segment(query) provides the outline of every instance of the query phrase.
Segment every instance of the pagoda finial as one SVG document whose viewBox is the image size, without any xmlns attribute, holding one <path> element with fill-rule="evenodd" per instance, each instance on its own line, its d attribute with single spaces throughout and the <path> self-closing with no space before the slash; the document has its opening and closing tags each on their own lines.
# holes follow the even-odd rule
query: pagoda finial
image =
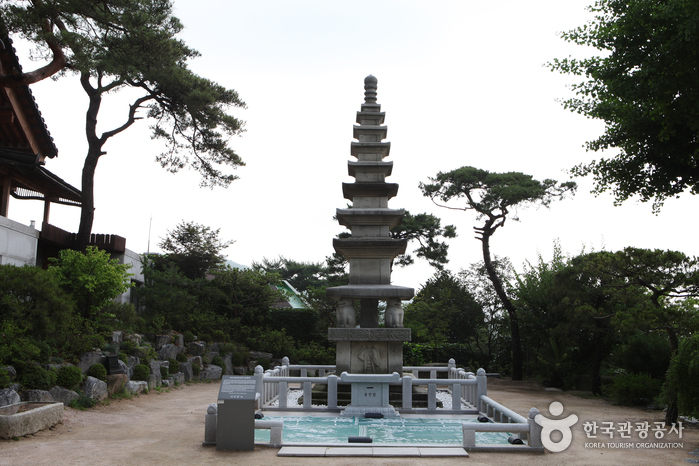
<svg viewBox="0 0 699 466">
<path fill-rule="evenodd" d="M 377 78 L 372 75 L 370 75 L 365 78 L 364 82 L 365 92 L 365 103 L 371 104 L 375 104 L 377 101 Z"/>
</svg>

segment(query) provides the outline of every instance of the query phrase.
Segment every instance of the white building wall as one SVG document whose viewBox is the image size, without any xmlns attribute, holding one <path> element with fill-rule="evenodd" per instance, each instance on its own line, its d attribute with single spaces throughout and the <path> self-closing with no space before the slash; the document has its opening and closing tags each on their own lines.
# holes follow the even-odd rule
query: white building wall
<svg viewBox="0 0 699 466">
<path fill-rule="evenodd" d="M 40 232 L 34 228 L 9 219 L 5 217 L 0 216 L 0 264 L 4 265 L 9 264 L 18 266 L 27 265 L 36 266 L 38 240 Z"/>
<path fill-rule="evenodd" d="M 118 259 L 120 264 L 130 264 L 131 268 L 128 272 L 132 274 L 131 279 L 135 286 L 140 286 L 144 284 L 143 268 L 141 260 L 141 256 L 137 253 L 128 249 L 126 249 L 124 254 L 113 255 L 113 258 Z M 132 302 L 132 295 L 133 287 L 115 299 L 115 301 L 121 303 L 128 303 Z"/>
</svg>

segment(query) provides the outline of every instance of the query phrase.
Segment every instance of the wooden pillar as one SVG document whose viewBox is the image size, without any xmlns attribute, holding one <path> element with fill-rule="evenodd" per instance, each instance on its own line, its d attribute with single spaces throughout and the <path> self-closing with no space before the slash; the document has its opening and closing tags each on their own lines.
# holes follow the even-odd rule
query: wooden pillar
<svg viewBox="0 0 699 466">
<path fill-rule="evenodd" d="M 46 197 L 45 198 L 44 202 L 43 223 L 48 224 L 49 224 L 49 219 L 51 202 L 50 198 Z"/>
<path fill-rule="evenodd" d="M 2 182 L 2 191 L 0 194 L 0 216 L 7 217 L 8 213 L 9 202 L 11 190 L 11 176 L 8 174 L 3 177 Z"/>
</svg>

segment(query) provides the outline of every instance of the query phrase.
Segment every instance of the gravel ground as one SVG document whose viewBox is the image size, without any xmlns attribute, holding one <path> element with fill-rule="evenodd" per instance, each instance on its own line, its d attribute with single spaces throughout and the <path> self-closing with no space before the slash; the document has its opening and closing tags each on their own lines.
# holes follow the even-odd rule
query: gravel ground
<svg viewBox="0 0 699 466">
<path fill-rule="evenodd" d="M 254 466 L 285 465 L 355 465 L 358 460 L 349 458 L 277 458 L 275 448 L 257 446 L 252 452 L 217 451 L 214 447 L 202 447 L 206 407 L 217 399 L 218 383 L 190 385 L 139 396 L 129 400 L 115 400 L 87 411 L 65 409 L 63 422 L 52 429 L 15 440 L 0 440 L 0 465 L 65 465 L 204 464 L 237 464 Z M 548 405 L 555 400 L 561 402 L 565 410 L 559 419 L 575 413 L 579 419 L 572 429 L 573 439 L 570 447 L 561 453 L 547 453 L 543 455 L 499 453 L 472 453 L 469 459 L 449 458 L 444 459 L 406 458 L 362 458 L 363 462 L 384 465 L 433 465 L 446 466 L 460 464 L 485 465 L 518 464 L 529 461 L 544 465 L 571 464 L 575 465 L 608 464 L 612 465 L 685 464 L 699 459 L 699 429 L 686 427 L 680 440 L 676 434 L 667 434 L 663 440 L 646 439 L 642 441 L 676 445 L 671 448 L 635 448 L 641 441 L 634 432 L 628 441 L 617 433 L 611 438 L 598 432 L 598 439 L 587 439 L 582 427 L 585 422 L 612 422 L 616 426 L 628 422 L 634 423 L 648 421 L 651 425 L 662 420 L 663 412 L 636 408 L 618 407 L 599 399 L 589 399 L 562 392 L 550 392 L 533 382 L 514 382 L 502 380 L 489 380 L 489 397 L 525 416 L 533 405 L 549 418 Z M 622 443 L 631 444 L 631 449 L 609 448 L 610 444 L 618 446 Z"/>
</svg>

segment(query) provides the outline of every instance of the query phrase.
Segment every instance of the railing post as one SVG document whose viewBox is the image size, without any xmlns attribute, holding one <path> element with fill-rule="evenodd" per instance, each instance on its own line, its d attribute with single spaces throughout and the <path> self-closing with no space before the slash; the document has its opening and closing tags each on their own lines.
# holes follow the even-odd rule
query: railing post
<svg viewBox="0 0 699 466">
<path fill-rule="evenodd" d="M 412 409 L 412 378 L 409 376 L 404 376 L 402 379 L 402 409 Z"/>
<path fill-rule="evenodd" d="M 304 409 L 311 409 L 312 405 L 312 389 L 311 382 L 305 382 L 304 381 L 303 386 L 304 396 L 303 394 L 304 399 L 303 403 Z"/>
<path fill-rule="evenodd" d="M 476 400 L 479 405 L 482 396 L 487 396 L 487 377 L 484 368 L 479 368 L 477 372 L 477 377 L 476 375 L 477 383 Z"/>
<path fill-rule="evenodd" d="M 264 379 L 264 371 L 261 365 L 257 365 L 254 370 L 254 375 L 256 382 L 256 392 L 260 398 L 260 407 L 264 405 L 265 400 L 263 395 L 264 385 L 263 377 Z"/>
<path fill-rule="evenodd" d="M 279 407 L 282 409 L 288 408 L 287 407 L 288 382 L 280 382 L 279 385 L 279 391 L 280 389 L 279 398 Z"/>
<path fill-rule="evenodd" d="M 535 422 L 535 418 L 539 413 L 538 409 L 532 407 L 529 412 L 529 417 L 528 421 L 529 425 L 529 437 L 528 442 L 530 447 L 544 448 L 541 440 L 542 426 Z"/>
<path fill-rule="evenodd" d="M 461 410 L 461 398 L 462 386 L 460 383 L 452 384 L 452 410 Z"/>
<path fill-rule="evenodd" d="M 300 371 L 300 376 L 303 377 L 307 377 L 307 368 L 303 367 Z"/>
<path fill-rule="evenodd" d="M 327 402 L 328 408 L 333 409 L 337 408 L 337 400 L 338 396 L 337 391 L 337 375 L 331 375 L 327 377 L 328 384 L 327 382 L 327 390 L 328 398 Z"/>
<path fill-rule="evenodd" d="M 475 429 L 469 429 L 466 425 L 462 425 L 463 437 L 463 447 L 469 452 L 476 444 L 476 434 Z"/>
<path fill-rule="evenodd" d="M 432 383 L 431 383 L 429 384 L 428 385 L 428 409 L 431 410 L 436 410 L 436 384 Z"/>
</svg>

